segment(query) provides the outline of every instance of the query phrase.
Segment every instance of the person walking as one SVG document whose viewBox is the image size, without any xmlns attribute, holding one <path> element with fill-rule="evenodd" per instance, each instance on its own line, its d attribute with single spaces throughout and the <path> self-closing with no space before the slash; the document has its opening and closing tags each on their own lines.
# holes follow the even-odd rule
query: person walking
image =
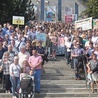
<svg viewBox="0 0 98 98">
<path fill-rule="evenodd" d="M 94 82 L 95 82 L 97 86 L 97 91 L 98 89 L 98 72 L 97 74 L 98 70 L 98 64 L 97 55 L 96 54 L 92 54 L 92 59 L 88 62 L 87 67 L 88 71 L 87 69 L 88 74 L 88 78 L 91 84 L 91 89 L 93 94 L 94 92 Z M 96 71 L 96 69 L 97 69 L 97 70 Z"/>
</svg>

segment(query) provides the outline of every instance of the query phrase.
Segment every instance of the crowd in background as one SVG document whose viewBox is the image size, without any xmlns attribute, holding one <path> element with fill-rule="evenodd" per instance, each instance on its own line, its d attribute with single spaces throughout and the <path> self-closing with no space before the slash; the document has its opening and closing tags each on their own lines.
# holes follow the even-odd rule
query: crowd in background
<svg viewBox="0 0 98 98">
<path fill-rule="evenodd" d="M 86 61 L 87 66 L 88 78 L 91 83 L 92 92 L 94 92 L 94 80 L 98 86 L 97 80 L 98 76 L 97 72 L 96 72 L 98 68 L 97 69 L 98 63 L 98 29 L 94 29 L 85 31 L 82 31 L 81 27 L 76 30 L 74 24 L 65 23 L 59 22 L 54 23 L 52 22 L 37 22 L 29 21 L 25 27 L 23 28 L 19 28 L 12 25 L 8 23 L 4 23 L 3 25 L 0 25 L 0 47 L 1 71 L 0 77 L 2 80 L 2 72 L 7 82 L 6 83 L 6 91 L 9 92 L 11 85 L 13 86 L 13 75 L 15 75 L 16 82 L 17 86 L 18 87 L 21 70 L 25 68 L 25 73 L 29 73 L 29 72 L 32 68 L 34 71 L 36 70 L 37 75 L 35 75 L 36 80 L 38 83 L 37 91 L 39 94 L 40 90 L 40 76 L 43 75 L 44 71 L 44 67 L 43 67 L 45 60 L 47 63 L 49 58 L 56 60 L 56 51 L 58 43 L 58 37 L 60 36 L 64 37 L 65 51 L 65 61 L 67 61 L 67 64 L 71 66 L 71 68 L 74 68 L 75 72 L 75 78 L 76 80 L 80 80 L 81 79 L 79 67 L 83 66 L 80 64 L 79 66 L 80 61 L 85 58 L 82 58 L 81 60 L 81 56 L 85 55 Z M 39 33 L 45 33 L 47 36 L 46 42 L 46 46 L 43 46 L 42 41 L 38 41 L 36 38 Z M 13 94 L 14 96 L 16 87 L 13 87 L 14 92 L 12 90 Z M 34 67 L 33 63 L 38 65 L 36 66 L 38 67 Z M 39 57 L 38 58 L 37 60 L 35 57 Z M 36 62 L 31 62 L 34 61 L 35 61 L 35 58 L 36 60 Z M 38 70 L 39 68 L 40 70 L 39 72 Z M 14 65 L 14 69 L 13 67 Z"/>
</svg>

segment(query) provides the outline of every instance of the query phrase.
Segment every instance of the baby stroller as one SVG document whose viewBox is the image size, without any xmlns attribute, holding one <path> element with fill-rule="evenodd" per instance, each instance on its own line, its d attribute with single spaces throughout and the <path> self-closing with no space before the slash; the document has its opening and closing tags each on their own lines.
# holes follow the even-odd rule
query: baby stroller
<svg viewBox="0 0 98 98">
<path fill-rule="evenodd" d="M 20 87 L 19 94 L 19 98 L 34 98 L 35 92 L 35 87 L 34 80 L 34 76 L 26 75 L 28 76 L 23 77 L 20 82 Z"/>
</svg>

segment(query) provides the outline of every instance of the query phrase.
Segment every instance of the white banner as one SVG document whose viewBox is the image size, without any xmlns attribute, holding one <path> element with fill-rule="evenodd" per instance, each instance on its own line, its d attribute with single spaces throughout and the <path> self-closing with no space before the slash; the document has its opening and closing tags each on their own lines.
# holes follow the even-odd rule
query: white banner
<svg viewBox="0 0 98 98">
<path fill-rule="evenodd" d="M 76 21 L 75 22 L 75 29 L 82 28 L 82 30 L 87 30 L 92 29 L 92 17 L 84 19 Z"/>
</svg>

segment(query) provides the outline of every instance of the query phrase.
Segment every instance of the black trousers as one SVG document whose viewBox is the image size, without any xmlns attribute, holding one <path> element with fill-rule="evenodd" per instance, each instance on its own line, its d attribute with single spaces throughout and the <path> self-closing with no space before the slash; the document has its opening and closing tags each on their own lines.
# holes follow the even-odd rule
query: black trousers
<svg viewBox="0 0 98 98">
<path fill-rule="evenodd" d="M 11 90 L 11 84 L 10 79 L 10 75 L 4 75 L 4 79 L 5 89 L 7 90 Z"/>
<path fill-rule="evenodd" d="M 67 64 L 71 63 L 71 52 L 67 52 Z"/>
</svg>

